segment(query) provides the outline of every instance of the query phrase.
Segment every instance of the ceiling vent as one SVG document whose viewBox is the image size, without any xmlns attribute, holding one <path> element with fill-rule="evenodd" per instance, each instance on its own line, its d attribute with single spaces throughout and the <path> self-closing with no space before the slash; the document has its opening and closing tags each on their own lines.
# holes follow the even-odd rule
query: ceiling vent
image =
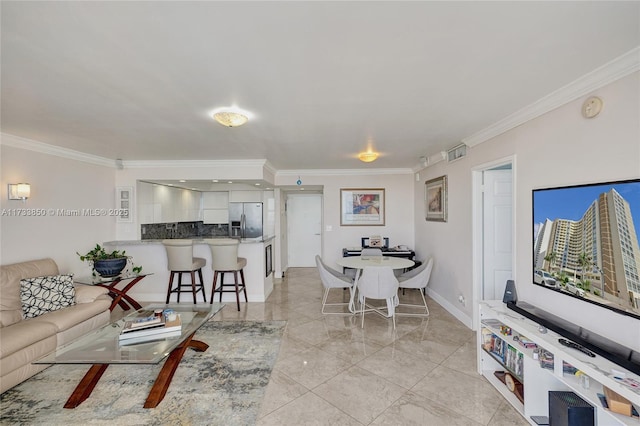
<svg viewBox="0 0 640 426">
<path fill-rule="evenodd" d="M 466 156 L 467 150 L 467 146 L 463 143 L 447 151 L 447 161 L 450 162 L 457 160 L 465 156 Z"/>
</svg>

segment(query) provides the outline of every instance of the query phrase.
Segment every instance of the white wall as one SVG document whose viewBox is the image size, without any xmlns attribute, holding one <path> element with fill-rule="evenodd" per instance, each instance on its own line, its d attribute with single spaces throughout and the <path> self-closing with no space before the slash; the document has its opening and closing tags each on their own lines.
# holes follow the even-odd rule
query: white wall
<svg viewBox="0 0 640 426">
<path fill-rule="evenodd" d="M 470 318 L 472 314 L 472 304 L 462 307 L 457 301 L 457 295 L 461 292 L 472 301 L 472 168 L 508 156 L 516 155 L 514 198 L 515 206 L 515 278 L 519 297 L 567 319 L 640 351 L 640 329 L 638 321 L 602 308 L 561 295 L 550 297 L 549 291 L 530 284 L 532 280 L 532 222 L 531 190 L 540 188 L 636 178 L 640 177 L 640 73 L 635 73 L 591 93 L 604 99 L 604 109 L 594 120 L 581 117 L 581 106 L 586 96 L 550 112 L 469 150 L 467 158 L 451 163 L 439 163 L 422 171 L 414 192 L 416 200 L 422 200 L 425 180 L 446 174 L 449 180 L 449 219 L 447 223 L 427 222 L 423 219 L 424 207 L 416 201 L 416 247 L 420 256 L 433 255 L 436 259 L 430 286 L 431 291 Z"/>
<path fill-rule="evenodd" d="M 0 230 L 1 240 L 0 263 L 6 264 L 47 257 L 53 258 L 63 273 L 90 274 L 90 269 L 86 263 L 81 262 L 75 252 L 85 252 L 102 242 L 114 238 L 116 217 L 107 215 L 88 216 L 62 216 L 58 214 L 52 214 L 51 210 L 113 209 L 115 204 L 115 193 L 114 184 L 115 168 L 100 166 L 47 154 L 1 145 L 0 150 L 0 159 L 2 182 L 0 189 L 0 205 L 4 213 L 0 218 Z M 31 184 L 31 197 L 25 202 L 7 199 L 7 183 L 27 182 Z M 44 216 L 12 216 L 12 209 L 26 209 L 33 212 L 40 208 Z"/>
<path fill-rule="evenodd" d="M 337 269 L 339 268 L 335 262 L 342 256 L 342 247 L 360 246 L 361 238 L 371 235 L 379 235 L 390 238 L 390 245 L 394 246 L 402 244 L 414 247 L 414 233 L 413 218 L 414 204 L 412 191 L 414 175 L 410 173 L 360 175 L 348 174 L 340 175 L 338 171 L 332 171 L 336 174 L 326 175 L 305 174 L 301 171 L 300 176 L 305 185 L 323 185 L 323 241 L 322 256 L 329 265 Z M 386 214 L 384 226 L 340 226 L 340 192 L 340 188 L 385 188 L 385 208 Z M 276 175 L 276 185 L 290 185 L 290 178 Z M 332 231 L 327 231 L 327 227 L 331 227 Z"/>
</svg>

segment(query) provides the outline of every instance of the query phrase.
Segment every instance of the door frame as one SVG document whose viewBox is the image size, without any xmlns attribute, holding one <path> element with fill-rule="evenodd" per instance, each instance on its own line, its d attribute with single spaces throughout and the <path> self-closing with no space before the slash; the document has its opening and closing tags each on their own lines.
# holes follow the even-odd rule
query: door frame
<svg viewBox="0 0 640 426">
<path fill-rule="evenodd" d="M 516 187 L 516 155 L 513 155 L 482 164 L 472 168 L 472 245 L 473 249 L 472 262 L 473 309 L 473 319 L 472 317 L 473 330 L 479 330 L 479 303 L 482 299 L 482 288 L 484 268 L 483 231 L 483 176 L 484 172 L 510 163 L 512 172 L 512 263 L 511 267 L 512 271 L 512 276 L 516 277 L 516 242 L 515 233 L 517 216 L 515 207 L 517 194 Z"/>
</svg>

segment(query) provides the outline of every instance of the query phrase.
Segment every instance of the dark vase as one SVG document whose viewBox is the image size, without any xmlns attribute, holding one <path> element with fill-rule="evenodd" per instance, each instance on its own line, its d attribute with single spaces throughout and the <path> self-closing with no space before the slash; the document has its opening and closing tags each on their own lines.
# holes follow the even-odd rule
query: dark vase
<svg viewBox="0 0 640 426">
<path fill-rule="evenodd" d="M 127 257 L 123 258 L 109 259 L 99 260 L 95 260 L 93 266 L 95 271 L 101 276 L 105 278 L 115 277 L 120 274 L 125 267 L 127 263 Z"/>
</svg>

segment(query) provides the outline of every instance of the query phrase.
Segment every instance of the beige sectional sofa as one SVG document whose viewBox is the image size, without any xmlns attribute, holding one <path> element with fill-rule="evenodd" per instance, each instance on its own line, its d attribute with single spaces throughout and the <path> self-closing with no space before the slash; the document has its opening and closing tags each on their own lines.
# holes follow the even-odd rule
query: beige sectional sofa
<svg viewBox="0 0 640 426">
<path fill-rule="evenodd" d="M 106 288 L 74 284 L 75 294 L 74 304 L 57 310 L 45 313 L 34 318 L 24 319 L 21 295 L 21 280 L 26 278 L 59 276 L 57 264 L 51 259 L 37 260 L 1 266 L 0 271 L 0 393 L 4 392 L 44 369 L 48 365 L 34 365 L 33 361 L 51 352 L 60 346 L 84 334 L 109 322 L 111 301 Z"/>
</svg>

